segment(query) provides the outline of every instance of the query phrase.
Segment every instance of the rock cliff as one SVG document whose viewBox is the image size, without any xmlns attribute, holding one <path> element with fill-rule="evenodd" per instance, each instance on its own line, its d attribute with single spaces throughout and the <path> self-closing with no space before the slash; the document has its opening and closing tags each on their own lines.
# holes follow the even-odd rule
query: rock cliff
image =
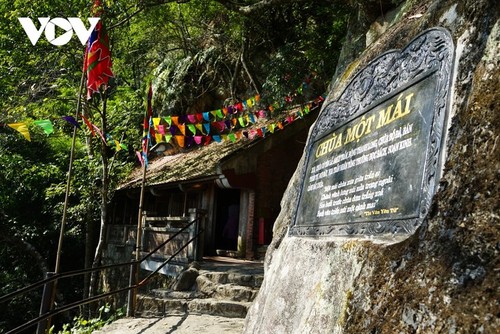
<svg viewBox="0 0 500 334">
<path fill-rule="evenodd" d="M 500 120 L 498 116 L 500 83 L 500 25 L 499 21 L 500 3 L 495 0 L 432 0 L 414 1 L 408 0 L 377 18 L 368 31 L 366 22 L 357 26 L 355 20 L 351 21 L 350 35 L 358 46 L 346 45 L 337 73 L 333 79 L 327 101 L 334 100 L 356 73 L 377 56 L 389 50 L 403 48 L 417 35 L 428 28 L 441 27 L 449 31 L 455 48 L 451 88 L 450 113 L 441 177 L 429 211 L 415 233 L 403 237 L 389 236 L 383 240 L 365 237 L 292 237 L 287 234 L 300 193 L 300 177 L 305 167 L 304 156 L 282 200 L 282 210 L 275 223 L 273 240 L 266 254 L 264 280 L 259 293 L 246 318 L 245 333 L 494 333 L 499 327 L 499 241 Z M 373 18 L 373 13 L 360 12 L 356 17 Z M 358 10 L 375 10 L 373 6 L 359 6 Z M 362 49 L 360 40 L 366 42 Z"/>
</svg>

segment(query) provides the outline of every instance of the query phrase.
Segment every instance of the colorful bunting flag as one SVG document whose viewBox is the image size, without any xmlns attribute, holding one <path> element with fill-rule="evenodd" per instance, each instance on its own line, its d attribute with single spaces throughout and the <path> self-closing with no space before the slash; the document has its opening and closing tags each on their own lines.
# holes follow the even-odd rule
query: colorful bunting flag
<svg viewBox="0 0 500 334">
<path fill-rule="evenodd" d="M 29 141 L 31 141 L 30 134 L 26 123 L 22 122 L 18 122 L 20 123 L 13 123 L 7 124 L 8 126 L 22 134 L 25 139 Z"/>
<path fill-rule="evenodd" d="M 179 147 L 183 148 L 185 145 L 185 136 L 183 135 L 176 135 L 175 138 Z"/>
<path fill-rule="evenodd" d="M 61 118 L 65 120 L 69 123 L 78 128 L 80 128 L 80 124 L 77 122 L 73 116 L 64 116 Z"/>
<path fill-rule="evenodd" d="M 43 130 L 46 135 L 50 135 L 54 131 L 53 126 L 51 121 L 46 119 L 44 120 L 36 120 L 35 119 L 34 124 L 42 128 Z"/>
<path fill-rule="evenodd" d="M 95 132 L 91 122 L 83 115 L 80 115 L 80 116 L 84 121 L 84 122 L 87 126 L 91 132 L 91 135 L 94 136 L 95 136 Z"/>
<path fill-rule="evenodd" d="M 138 151 L 136 151 L 136 155 L 142 167 L 143 165 L 144 167 L 144 161 L 140 152 Z"/>
<path fill-rule="evenodd" d="M 177 124 L 177 127 L 184 136 L 186 135 L 185 126 L 184 124 Z"/>
<path fill-rule="evenodd" d="M 187 117 L 189 121 L 189 122 L 193 124 L 197 122 L 197 120 L 196 115 L 192 114 L 188 114 L 190 115 L 187 115 Z"/>
<path fill-rule="evenodd" d="M 96 125 L 92 124 L 92 125 L 94 129 L 99 135 L 101 138 L 103 142 L 103 143 L 107 145 L 106 139 L 104 137 L 101 131 Z"/>
<path fill-rule="evenodd" d="M 111 58 L 111 54 L 109 48 L 109 39 L 101 20 L 100 20 L 95 27 L 89 38 L 86 48 L 84 60 L 84 71 L 87 72 L 87 98 L 90 99 L 93 93 L 98 92 L 101 86 L 106 89 L 110 78 L 114 76 L 111 70 L 112 65 Z M 99 0 L 96 0 L 94 4 L 94 16 L 99 16 L 101 11 L 101 5 Z"/>
<path fill-rule="evenodd" d="M 207 135 L 210 134 L 210 123 L 204 123 L 203 126 L 205 130 L 205 132 Z"/>
<path fill-rule="evenodd" d="M 191 124 L 189 124 L 187 125 L 189 130 L 190 130 L 193 135 L 197 134 L 196 133 L 196 129 L 195 125 Z"/>
</svg>

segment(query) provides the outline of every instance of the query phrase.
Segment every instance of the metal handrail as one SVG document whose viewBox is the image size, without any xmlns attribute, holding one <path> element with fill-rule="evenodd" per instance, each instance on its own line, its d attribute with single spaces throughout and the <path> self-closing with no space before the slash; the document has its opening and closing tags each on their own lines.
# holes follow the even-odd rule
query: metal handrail
<svg viewBox="0 0 500 334">
<path fill-rule="evenodd" d="M 146 285 L 152 276 L 157 273 L 190 244 L 200 236 L 203 230 L 200 230 L 190 239 L 155 270 L 138 283 L 124 288 L 119 289 L 77 301 L 55 309 L 44 314 L 5 333 L 12 334 L 18 333 L 40 322 L 50 318 L 55 315 L 79 306 L 85 305 L 98 300 L 103 299 L 112 295 L 132 290 Z M 26 287 L 0 297 L 0 303 L 8 300 L 51 282 L 60 279 L 80 275 L 87 273 L 116 267 L 137 265 L 147 259 L 153 254 L 186 230 L 200 219 L 196 218 L 171 236 L 166 240 L 152 250 L 139 260 L 135 260 L 123 263 L 106 265 L 100 267 L 77 270 L 64 273 L 59 273 L 40 281 Z"/>
</svg>

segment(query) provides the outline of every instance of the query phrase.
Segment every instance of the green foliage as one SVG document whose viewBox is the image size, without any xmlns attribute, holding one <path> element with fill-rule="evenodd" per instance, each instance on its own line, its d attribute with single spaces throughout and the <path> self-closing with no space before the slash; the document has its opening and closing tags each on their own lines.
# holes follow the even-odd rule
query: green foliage
<svg viewBox="0 0 500 334">
<path fill-rule="evenodd" d="M 124 316 L 125 314 L 123 309 L 119 309 L 113 312 L 110 306 L 107 304 L 99 308 L 99 315 L 97 318 L 85 319 L 84 317 L 80 316 L 75 317 L 72 324 L 64 324 L 62 330 L 57 332 L 59 334 L 90 334 L 115 320 L 120 318 Z M 50 334 L 54 333 L 54 328 L 53 326 L 49 332 Z"/>
</svg>

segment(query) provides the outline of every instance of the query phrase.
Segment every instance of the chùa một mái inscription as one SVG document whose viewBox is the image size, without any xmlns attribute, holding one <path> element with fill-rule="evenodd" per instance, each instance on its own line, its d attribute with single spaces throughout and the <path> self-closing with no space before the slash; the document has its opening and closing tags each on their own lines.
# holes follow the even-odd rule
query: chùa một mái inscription
<svg viewBox="0 0 500 334">
<path fill-rule="evenodd" d="M 444 131 L 447 115 L 451 71 L 453 58 L 453 45 L 449 34 L 444 30 L 436 28 L 425 32 L 414 39 L 405 49 L 388 52 L 375 59 L 357 74 L 338 98 L 325 106 L 313 128 L 306 149 L 306 166 L 304 170 L 299 200 L 290 234 L 306 236 L 329 235 L 378 235 L 400 233 L 412 233 L 421 223 L 427 212 L 439 178 Z"/>
</svg>

